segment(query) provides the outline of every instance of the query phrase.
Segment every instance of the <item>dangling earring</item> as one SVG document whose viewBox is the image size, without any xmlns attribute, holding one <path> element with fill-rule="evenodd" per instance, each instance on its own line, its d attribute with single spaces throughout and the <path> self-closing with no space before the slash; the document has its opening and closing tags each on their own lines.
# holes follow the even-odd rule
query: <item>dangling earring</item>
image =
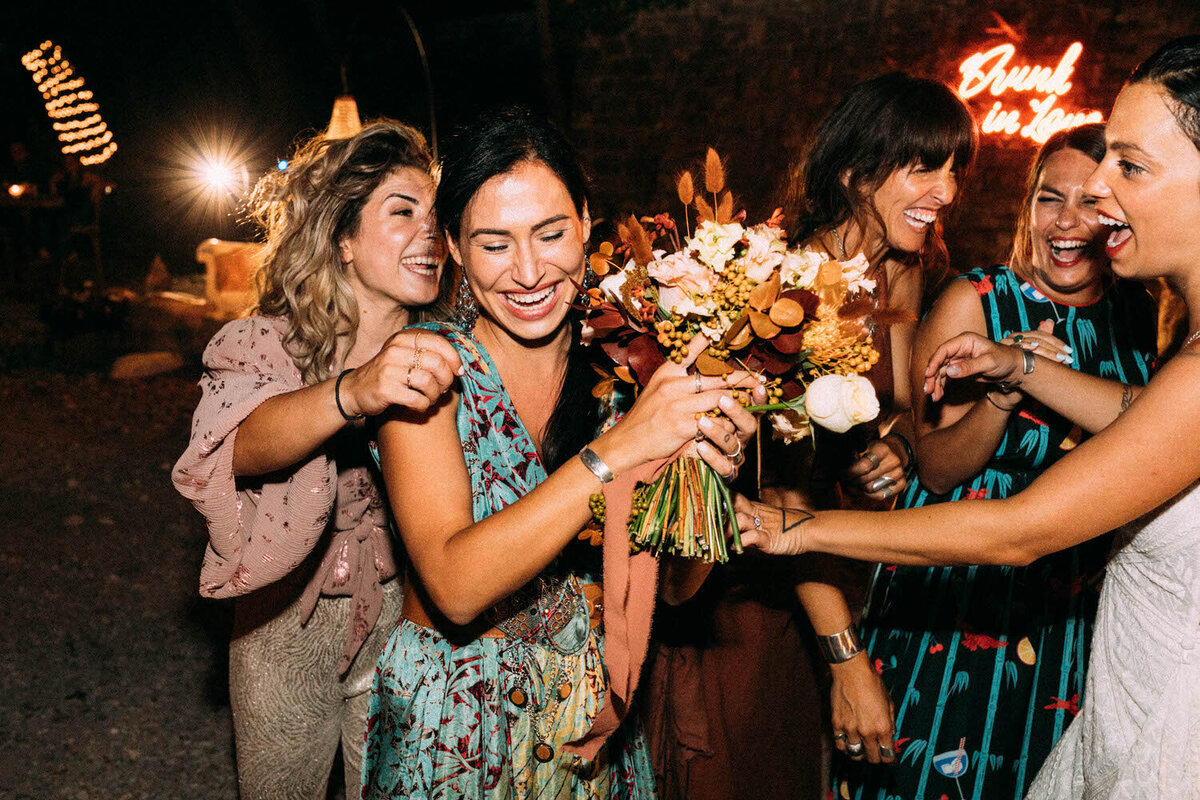
<svg viewBox="0 0 1200 800">
<path fill-rule="evenodd" d="M 453 322 L 459 327 L 469 331 L 473 328 L 478 317 L 479 310 L 475 299 L 470 289 L 464 273 L 456 291 Z"/>
</svg>

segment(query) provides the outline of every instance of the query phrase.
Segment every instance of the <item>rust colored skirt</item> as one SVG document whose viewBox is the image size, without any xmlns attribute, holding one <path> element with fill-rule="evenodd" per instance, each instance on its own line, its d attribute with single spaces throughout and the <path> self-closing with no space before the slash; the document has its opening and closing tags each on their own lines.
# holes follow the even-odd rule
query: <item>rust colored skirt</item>
<svg viewBox="0 0 1200 800">
<path fill-rule="evenodd" d="M 736 565 L 718 566 L 697 596 L 677 609 L 660 604 L 641 706 L 660 800 L 724 800 L 759 797 L 786 800 L 813 800 L 824 797 L 822 738 L 827 726 L 825 670 L 807 643 L 810 629 L 794 598 L 795 571 L 786 560 L 739 556 Z"/>
</svg>

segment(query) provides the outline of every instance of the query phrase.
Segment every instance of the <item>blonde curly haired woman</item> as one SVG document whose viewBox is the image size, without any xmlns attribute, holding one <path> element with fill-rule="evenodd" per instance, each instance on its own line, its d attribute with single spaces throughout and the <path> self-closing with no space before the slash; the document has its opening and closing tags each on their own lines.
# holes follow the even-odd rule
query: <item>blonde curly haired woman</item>
<svg viewBox="0 0 1200 800">
<path fill-rule="evenodd" d="M 445 245 L 431 215 L 434 187 L 425 140 L 418 131 L 395 121 L 378 121 L 345 140 L 316 139 L 301 148 L 285 171 L 263 177 L 252 197 L 249 216 L 263 227 L 266 239 L 256 315 L 228 323 L 209 343 L 191 441 L 172 474 L 176 487 L 204 515 L 210 536 L 201 573 L 201 595 L 214 598 L 236 597 L 229 680 L 241 798 L 323 798 L 340 742 L 349 786 L 357 783 L 370 684 L 376 660 L 399 615 L 401 593 L 381 488 L 368 468 L 369 433 L 363 420 L 393 404 L 423 411 L 447 389 L 460 365 L 454 350 L 441 337 L 402 330 L 408 323 L 435 317 L 443 296 Z"/>
</svg>

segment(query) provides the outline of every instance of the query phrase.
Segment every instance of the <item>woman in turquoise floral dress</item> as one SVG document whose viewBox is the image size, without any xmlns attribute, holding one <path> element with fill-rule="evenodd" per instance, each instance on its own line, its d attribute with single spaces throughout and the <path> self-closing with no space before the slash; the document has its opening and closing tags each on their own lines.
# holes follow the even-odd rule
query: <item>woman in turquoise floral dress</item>
<svg viewBox="0 0 1200 800">
<path fill-rule="evenodd" d="M 590 519 L 589 497 L 615 475 L 670 455 L 696 437 L 698 453 L 723 475 L 735 472 L 734 457 L 755 429 L 753 417 L 734 403 L 725 381 L 688 374 L 685 365 L 668 364 L 658 371 L 619 423 L 603 425 L 608 410 L 591 394 L 595 376 L 570 306 L 585 275 L 584 246 L 590 227 L 584 178 L 567 142 L 546 124 L 516 111 L 489 116 L 462 132 L 444 156 L 436 208 L 464 277 L 460 295 L 473 310 L 459 324 L 427 325 L 428 337 L 445 336 L 464 363 L 457 389 L 423 413 L 399 409 L 379 427 L 379 459 L 387 485 L 402 487 L 390 496 L 396 522 L 412 565 L 401 621 L 379 662 L 371 702 L 363 767 L 363 798 L 652 798 L 653 779 L 640 730 L 631 715 L 591 760 L 581 759 L 566 747 L 587 733 L 606 699 L 600 551 L 582 531 Z M 419 356 L 410 367 L 409 381 L 423 381 Z M 702 413 L 718 407 L 730 418 L 716 421 Z"/>
<path fill-rule="evenodd" d="M 880 564 L 876 567 L 861 636 L 896 705 L 897 763 L 881 768 L 843 762 L 835 765 L 835 794 L 858 800 L 966 798 L 1023 798 L 1038 769 L 1079 709 L 1098 591 L 1108 548 L 1107 538 L 1098 538 L 1041 559 L 1026 567 L 921 567 Z M 1142 387 L 1148 380 L 1155 356 L 1154 310 L 1147 292 L 1137 283 L 1112 278 L 1103 249 L 1104 230 L 1082 185 L 1105 153 L 1103 124 L 1061 132 L 1046 142 L 1032 167 L 1010 265 L 973 270 L 951 284 L 919 329 L 913 362 L 914 386 L 921 386 L 925 366 L 938 344 L 963 331 L 973 331 L 999 342 L 1017 345 L 1094 375 Z M 935 405 L 917 390 L 919 475 L 900 500 L 900 508 L 1015 495 L 1083 438 L 1084 426 L 1021 394 L 963 381 L 956 394 Z"/>
</svg>

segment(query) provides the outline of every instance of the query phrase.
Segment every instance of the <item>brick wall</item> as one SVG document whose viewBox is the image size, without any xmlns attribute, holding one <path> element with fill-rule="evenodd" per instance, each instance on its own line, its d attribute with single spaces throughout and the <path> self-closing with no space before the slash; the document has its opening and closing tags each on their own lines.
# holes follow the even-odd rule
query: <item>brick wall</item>
<svg viewBox="0 0 1200 800">
<path fill-rule="evenodd" d="M 672 183 L 678 171 L 698 164 L 708 144 L 726 156 L 731 185 L 755 220 L 779 202 L 789 163 L 800 153 L 812 129 L 850 86 L 867 77 L 897 69 L 959 85 L 958 64 L 969 54 L 1009 40 L 993 12 L 1021 39 L 1014 63 L 1056 63 L 1073 40 L 1085 44 L 1067 101 L 1107 112 L 1124 78 L 1138 62 L 1171 37 L 1200 30 L 1200 4 L 1192 0 L 1148 0 L 1144 2 L 1044 3 L 888 0 L 709 0 L 662 7 L 662 0 L 640 3 L 659 6 L 617 16 L 614 28 L 594 21 L 583 32 L 560 20 L 554 40 L 563 57 L 570 108 L 562 110 L 572 137 L 596 177 L 598 212 L 677 210 Z M 1002 259 L 1007 251 L 1025 169 L 1036 147 L 1026 140 L 1004 143 L 986 136 L 977 165 L 946 231 L 955 268 L 965 269 Z M 1024 105 L 1026 100 L 1010 94 L 1006 106 Z M 988 106 L 973 107 L 981 118 Z"/>
</svg>

